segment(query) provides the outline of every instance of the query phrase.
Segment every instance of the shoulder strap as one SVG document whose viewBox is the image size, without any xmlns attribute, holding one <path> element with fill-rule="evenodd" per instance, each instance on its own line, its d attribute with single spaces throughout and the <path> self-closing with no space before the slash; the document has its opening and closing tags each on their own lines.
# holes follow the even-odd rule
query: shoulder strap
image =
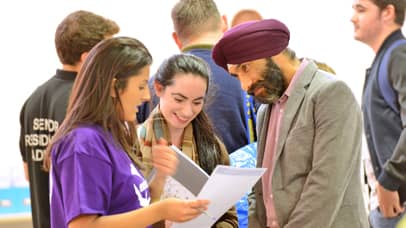
<svg viewBox="0 0 406 228">
<path fill-rule="evenodd" d="M 383 97 L 385 101 L 390 107 L 390 108 L 398 114 L 399 114 L 399 111 L 397 103 L 397 96 L 390 82 L 388 74 L 388 65 L 391 53 L 393 49 L 403 44 L 406 44 L 406 40 L 405 39 L 401 39 L 392 43 L 388 49 L 385 52 L 380 65 L 379 67 L 378 78 L 378 82 L 379 88 Z"/>
</svg>

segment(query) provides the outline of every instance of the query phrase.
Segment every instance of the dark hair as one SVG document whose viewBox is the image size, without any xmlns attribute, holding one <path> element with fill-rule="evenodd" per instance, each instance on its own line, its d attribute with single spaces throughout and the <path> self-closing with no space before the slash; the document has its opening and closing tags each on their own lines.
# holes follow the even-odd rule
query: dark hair
<svg viewBox="0 0 406 228">
<path fill-rule="evenodd" d="M 393 5 L 395 10 L 395 23 L 401 26 L 403 26 L 405 15 L 405 11 L 406 1 L 404 0 L 371 0 L 371 2 L 372 2 L 381 10 L 385 9 L 388 5 Z"/>
<path fill-rule="evenodd" d="M 73 85 L 66 116 L 62 124 L 56 133 L 46 151 L 45 168 L 49 168 L 49 160 L 51 148 L 63 137 L 80 124 L 96 124 L 101 126 L 107 131 L 111 132 L 115 142 L 123 148 L 130 156 L 135 163 L 133 145 L 137 145 L 136 128 L 135 120 L 131 122 L 124 121 L 122 117 L 123 109 L 118 92 L 126 88 L 128 79 L 133 76 L 137 75 L 145 67 L 151 65 L 152 61 L 152 57 L 148 50 L 141 42 L 136 39 L 127 37 L 117 37 L 102 41 L 91 50 L 82 67 Z M 117 80 L 114 87 L 117 95 L 114 99 L 111 95 L 111 87 L 114 79 Z"/>
<path fill-rule="evenodd" d="M 202 33 L 216 31 L 221 28 L 221 16 L 215 3 L 213 0 L 181 0 L 172 8 L 171 15 L 175 31 L 181 40 L 189 39 L 192 36 L 196 36 Z"/>
<path fill-rule="evenodd" d="M 155 82 L 163 86 L 163 90 L 168 86 L 173 84 L 177 74 L 181 73 L 190 76 L 203 78 L 207 84 L 206 95 L 210 89 L 210 81 L 211 73 L 208 65 L 202 58 L 188 54 L 176 54 L 164 61 L 159 68 L 155 78 Z M 212 125 L 203 108 L 202 111 L 198 114 L 194 120 L 192 120 L 193 132 L 195 139 L 199 161 L 200 166 L 208 173 L 210 174 L 216 166 L 221 162 L 220 157 L 220 152 L 221 148 L 218 140 L 215 135 Z"/>
<path fill-rule="evenodd" d="M 82 53 L 90 51 L 97 43 L 118 33 L 120 29 L 118 25 L 113 21 L 88 11 L 79 10 L 72 13 L 65 17 L 65 18 L 57 27 L 55 35 L 55 46 L 59 59 L 62 64 L 66 64 L 73 65 L 77 64 L 80 60 Z"/>
</svg>

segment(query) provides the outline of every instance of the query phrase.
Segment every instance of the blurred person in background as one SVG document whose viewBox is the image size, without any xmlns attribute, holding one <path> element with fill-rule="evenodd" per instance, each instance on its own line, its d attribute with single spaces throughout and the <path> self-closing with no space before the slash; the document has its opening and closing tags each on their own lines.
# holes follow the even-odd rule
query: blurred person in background
<svg viewBox="0 0 406 228">
<path fill-rule="evenodd" d="M 62 66 L 61 68 L 56 70 L 56 74 L 37 88 L 26 100 L 20 112 L 20 124 L 21 128 L 20 139 L 20 150 L 22 159 L 24 163 L 24 169 L 26 178 L 29 182 L 31 199 L 32 223 L 34 228 L 50 228 L 49 195 L 49 173 L 42 169 L 45 149 L 65 117 L 68 101 L 72 86 L 78 72 L 92 47 L 101 41 L 118 33 L 120 29 L 118 25 L 113 21 L 88 11 L 79 10 L 71 13 L 64 18 L 57 28 L 55 34 L 55 48 Z"/>
<path fill-rule="evenodd" d="M 364 118 L 364 129 L 372 166 L 376 181 L 376 194 L 379 207 L 370 210 L 369 218 L 372 227 L 390 227 L 394 227 L 405 213 L 406 191 L 406 83 L 406 69 L 405 65 L 406 59 L 406 41 L 401 29 L 404 24 L 406 1 L 402 0 L 354 0 L 352 6 L 354 11 L 351 21 L 354 26 L 354 39 L 366 44 L 374 51 L 375 57 L 371 66 L 367 69 L 362 97 L 362 106 Z M 388 94 L 393 94 L 390 100 Z M 383 86 L 386 81 L 387 88 Z"/>
</svg>

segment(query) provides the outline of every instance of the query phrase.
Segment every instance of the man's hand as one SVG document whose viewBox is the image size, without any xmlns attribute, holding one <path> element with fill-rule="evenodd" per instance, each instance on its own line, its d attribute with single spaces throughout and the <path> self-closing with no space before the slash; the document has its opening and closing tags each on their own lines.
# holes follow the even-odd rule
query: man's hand
<svg viewBox="0 0 406 228">
<path fill-rule="evenodd" d="M 379 208 L 382 215 L 386 218 L 390 218 L 395 217 L 397 216 L 403 212 L 405 208 L 400 204 L 400 201 L 399 196 L 397 191 L 391 191 L 386 189 L 381 185 L 377 181 L 377 187 L 376 185 Z"/>
</svg>

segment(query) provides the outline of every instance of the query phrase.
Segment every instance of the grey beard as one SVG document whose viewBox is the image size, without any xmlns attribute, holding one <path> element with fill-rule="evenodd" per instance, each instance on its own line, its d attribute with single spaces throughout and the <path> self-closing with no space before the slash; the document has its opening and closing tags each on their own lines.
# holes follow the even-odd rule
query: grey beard
<svg viewBox="0 0 406 228">
<path fill-rule="evenodd" d="M 267 104 L 272 104 L 276 102 L 276 101 L 281 97 L 275 94 L 270 94 L 267 96 L 257 96 L 255 97 L 254 95 L 255 99 L 257 99 L 260 103 Z"/>
</svg>

